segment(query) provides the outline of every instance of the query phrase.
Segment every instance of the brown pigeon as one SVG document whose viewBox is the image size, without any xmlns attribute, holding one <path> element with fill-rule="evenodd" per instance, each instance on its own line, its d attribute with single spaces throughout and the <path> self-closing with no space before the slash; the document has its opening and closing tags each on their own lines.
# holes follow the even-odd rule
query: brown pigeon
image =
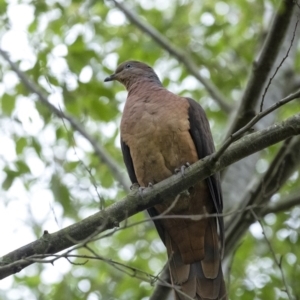
<svg viewBox="0 0 300 300">
<path fill-rule="evenodd" d="M 132 183 L 137 183 L 142 187 L 157 183 L 173 175 L 176 169 L 182 170 L 182 166 L 194 163 L 200 159 L 214 152 L 214 146 L 209 124 L 204 111 L 200 105 L 192 99 L 178 96 L 165 89 L 153 69 L 144 63 L 136 61 L 126 61 L 118 66 L 114 74 L 106 78 L 105 81 L 117 80 L 126 87 L 128 94 L 121 123 L 121 145 L 125 164 Z M 224 229 L 222 216 L 197 220 L 175 217 L 181 215 L 221 214 L 223 207 L 219 175 L 215 174 L 204 181 L 200 181 L 184 193 L 175 199 L 167 199 L 162 203 L 147 210 L 151 217 L 157 216 L 167 211 L 168 218 L 156 220 L 154 222 L 158 232 L 167 249 L 171 279 L 174 286 L 177 299 L 227 299 L 226 291 L 221 266 L 221 260 L 223 249 Z"/>
</svg>

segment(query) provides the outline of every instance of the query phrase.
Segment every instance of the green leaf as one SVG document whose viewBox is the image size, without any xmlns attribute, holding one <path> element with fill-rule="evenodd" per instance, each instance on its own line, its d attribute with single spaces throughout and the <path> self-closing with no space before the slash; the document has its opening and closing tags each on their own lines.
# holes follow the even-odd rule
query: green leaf
<svg viewBox="0 0 300 300">
<path fill-rule="evenodd" d="M 1 102 L 2 111 L 6 114 L 10 116 L 15 107 L 15 101 L 16 96 L 14 94 L 13 96 L 5 93 L 2 97 Z"/>
<path fill-rule="evenodd" d="M 16 163 L 17 169 L 18 167 L 19 174 L 31 173 L 30 172 L 30 170 L 26 163 L 24 161 L 18 160 Z"/>
<path fill-rule="evenodd" d="M 31 33 L 34 33 L 37 29 L 37 27 L 38 23 L 36 18 L 28 27 L 28 31 Z"/>
<path fill-rule="evenodd" d="M 18 155 L 21 154 L 27 145 L 27 139 L 23 137 L 19 138 L 16 142 L 16 152 Z"/>
<path fill-rule="evenodd" d="M 31 145 L 35 150 L 39 157 L 41 156 L 41 152 L 42 148 L 40 144 L 37 140 L 38 139 L 32 138 L 31 143 Z"/>
<path fill-rule="evenodd" d="M 62 204 L 66 214 L 69 214 L 72 207 L 70 199 L 70 194 L 68 189 L 64 184 L 59 176 L 55 175 L 53 175 L 51 181 L 51 188 L 54 195 L 56 201 Z"/>
<path fill-rule="evenodd" d="M 6 174 L 6 179 L 4 180 L 2 184 L 2 188 L 7 191 L 11 186 L 12 185 L 15 178 L 18 177 L 19 173 L 15 171 L 11 170 L 7 168 L 5 168 L 4 171 Z"/>
</svg>

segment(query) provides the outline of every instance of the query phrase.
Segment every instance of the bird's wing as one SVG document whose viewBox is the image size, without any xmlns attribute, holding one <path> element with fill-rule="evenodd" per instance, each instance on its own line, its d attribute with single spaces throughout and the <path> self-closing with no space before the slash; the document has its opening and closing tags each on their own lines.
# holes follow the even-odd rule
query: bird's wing
<svg viewBox="0 0 300 300">
<path fill-rule="evenodd" d="M 121 151 L 122 149 L 123 158 L 128 174 L 132 184 L 137 183 L 138 183 L 137 180 L 134 168 L 132 159 L 129 148 L 122 139 L 122 136 L 121 138 Z"/>
<path fill-rule="evenodd" d="M 132 159 L 128 145 L 123 141 L 121 136 L 121 147 L 123 155 L 123 158 L 128 174 L 132 184 L 137 183 L 138 183 L 135 172 Z M 165 243 L 165 240 L 164 231 L 162 227 L 160 222 L 154 219 L 154 223 L 156 227 L 158 233 L 162 241 Z M 151 218 L 156 217 L 158 214 L 154 207 L 147 209 L 148 213 L 149 214 Z"/>
<path fill-rule="evenodd" d="M 211 133 L 210 127 L 205 113 L 203 109 L 197 102 L 190 98 L 186 98 L 189 103 L 189 111 L 188 111 L 190 126 L 190 133 L 196 147 L 199 159 L 203 158 L 211 154 L 215 151 L 213 139 Z M 206 181 L 214 204 L 215 212 L 218 214 L 222 214 L 223 208 L 223 204 L 219 172 L 207 178 Z M 224 235 L 224 226 L 223 217 L 219 215 L 218 220 L 220 238 L 222 246 L 222 251 L 223 253 Z"/>
</svg>

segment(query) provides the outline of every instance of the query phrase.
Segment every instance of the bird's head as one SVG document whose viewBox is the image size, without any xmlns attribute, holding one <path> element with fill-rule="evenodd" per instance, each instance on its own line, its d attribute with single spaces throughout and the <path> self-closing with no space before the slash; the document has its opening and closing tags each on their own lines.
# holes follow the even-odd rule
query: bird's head
<svg viewBox="0 0 300 300">
<path fill-rule="evenodd" d="M 158 77 L 152 68 L 146 64 L 138 61 L 125 61 L 118 66 L 115 72 L 115 73 L 108 77 L 103 80 L 106 82 L 116 80 L 123 84 L 127 89 L 134 83 L 145 79 L 153 81 L 158 83 L 161 85 L 160 81 Z"/>
</svg>

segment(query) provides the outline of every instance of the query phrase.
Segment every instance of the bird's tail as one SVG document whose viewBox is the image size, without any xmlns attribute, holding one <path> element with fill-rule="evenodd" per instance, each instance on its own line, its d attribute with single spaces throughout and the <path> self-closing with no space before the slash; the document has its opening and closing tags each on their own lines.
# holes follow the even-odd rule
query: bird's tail
<svg viewBox="0 0 300 300">
<path fill-rule="evenodd" d="M 201 262 L 191 263 L 193 264 L 187 265 L 183 264 L 179 254 L 176 260 L 175 254 L 170 265 L 170 269 L 173 285 L 179 287 L 175 289 L 176 299 L 179 300 L 189 300 L 193 299 L 202 300 L 227 300 L 228 298 L 226 292 L 225 284 L 222 271 L 221 266 L 217 277 L 213 279 L 207 278 L 205 276 L 202 269 Z M 180 278 L 180 282 L 176 282 L 175 280 Z M 176 267 L 171 266 L 176 263 Z M 180 277 L 183 275 L 185 277 Z"/>
<path fill-rule="evenodd" d="M 205 255 L 204 259 L 190 263 L 184 263 L 182 257 L 175 243 L 173 243 L 170 237 L 167 237 L 166 244 L 168 250 L 172 249 L 172 251 L 168 251 L 169 259 L 169 266 L 172 283 L 175 287 L 176 300 L 189 300 L 193 299 L 202 300 L 227 300 L 228 298 L 226 292 L 225 284 L 221 264 L 221 255 L 218 250 L 219 248 L 215 241 L 211 238 L 215 235 L 215 220 L 209 219 L 207 223 L 205 238 Z"/>
</svg>

